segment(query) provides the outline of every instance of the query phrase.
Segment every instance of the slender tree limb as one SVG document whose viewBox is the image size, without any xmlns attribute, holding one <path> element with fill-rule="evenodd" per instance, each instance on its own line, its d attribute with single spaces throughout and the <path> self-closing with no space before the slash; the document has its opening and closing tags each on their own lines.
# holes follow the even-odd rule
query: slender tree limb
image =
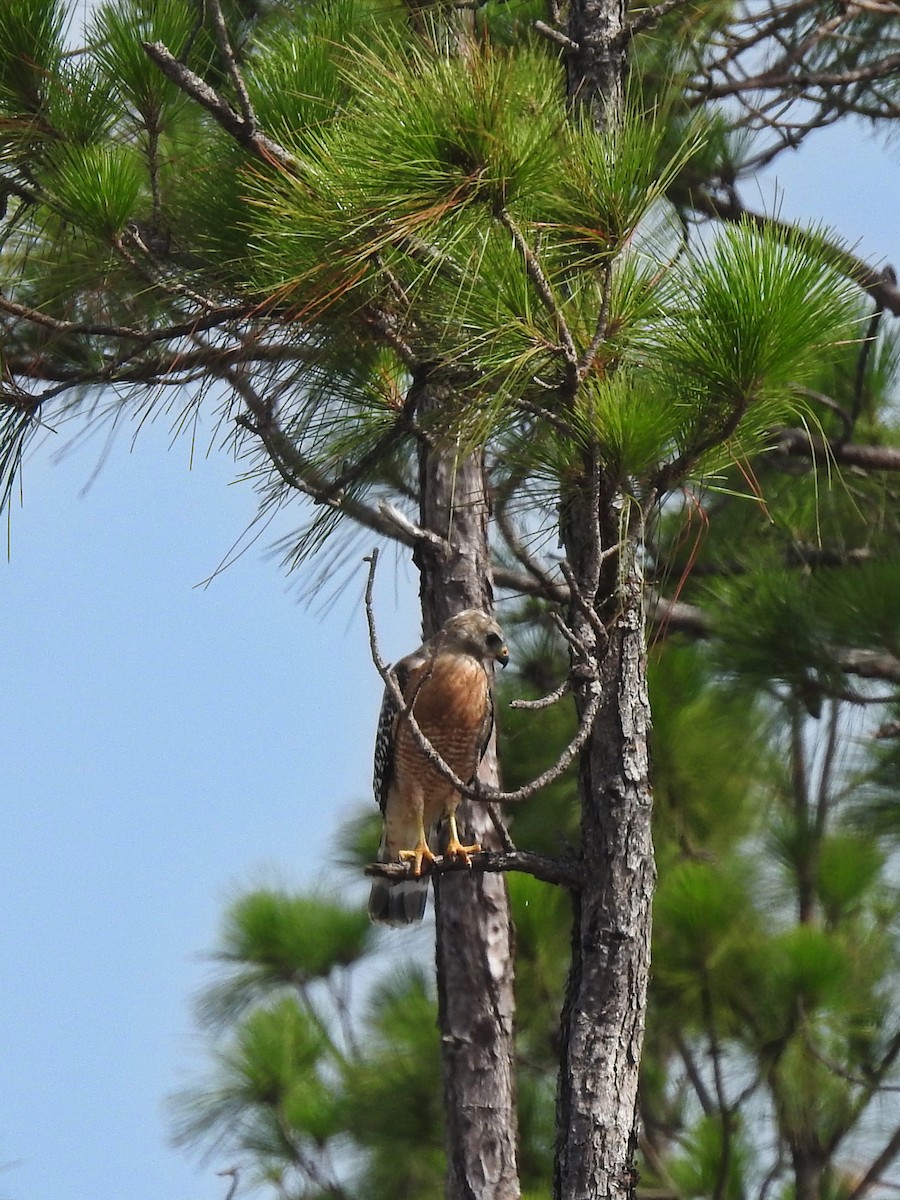
<svg viewBox="0 0 900 1200">
<path fill-rule="evenodd" d="M 808 458 L 818 462 L 830 461 L 842 466 L 889 472 L 900 471 L 900 448 L 889 446 L 877 446 L 859 445 L 833 439 L 827 441 L 803 429 L 788 429 L 779 434 L 774 451 L 793 457 Z"/>
<path fill-rule="evenodd" d="M 153 329 L 142 330 L 134 327 L 65 320 L 53 317 L 38 310 L 17 303 L 0 295 L 0 311 L 60 334 L 93 337 L 106 337 L 150 344 L 186 336 L 196 332 L 210 329 L 229 321 L 245 317 L 254 310 L 249 304 L 225 305 L 172 324 Z"/>
<path fill-rule="evenodd" d="M 808 399 L 831 412 L 838 418 L 842 426 L 842 441 L 849 439 L 852 435 L 855 418 L 835 400 L 821 392 L 805 387 L 798 387 L 796 391 L 798 395 Z"/>
<path fill-rule="evenodd" d="M 551 286 L 536 255 L 507 209 L 503 207 L 498 216 L 499 221 L 510 234 L 517 249 L 522 254 L 527 272 L 533 283 L 544 306 L 553 318 L 561 344 L 561 348 L 572 378 L 572 382 L 577 385 L 578 377 L 578 356 L 576 347 L 564 315 Z"/>
<path fill-rule="evenodd" d="M 205 0 L 213 24 L 217 46 L 237 94 L 243 120 L 246 126 L 254 132 L 257 128 L 257 121 L 246 85 L 238 66 L 229 34 L 219 0 Z"/>
<path fill-rule="evenodd" d="M 692 638 L 705 639 L 715 635 L 714 620 L 699 606 L 665 597 L 657 592 L 651 592 L 648 599 L 648 616 L 651 624 L 660 635 L 680 633 Z M 900 683 L 900 658 L 887 652 L 862 648 L 835 647 L 833 651 L 836 664 L 843 672 L 865 678 Z M 565 602 L 566 597 L 559 593 L 563 590 L 556 584 L 552 595 L 548 595 L 540 583 L 528 575 L 499 566 L 494 571 L 494 581 L 497 586 L 519 593 L 543 598 L 555 603 Z"/>
<path fill-rule="evenodd" d="M 721 1141 L 712 1196 L 712 1200 L 724 1200 L 731 1163 L 732 1147 L 732 1110 L 727 1098 L 723 1068 L 723 1051 L 719 1037 L 711 995 L 708 971 L 705 963 L 702 969 L 703 981 L 701 991 L 701 1002 L 706 1027 L 716 1100 L 716 1112 L 721 1132 Z"/>
<path fill-rule="evenodd" d="M 131 327 L 99 323 L 77 322 L 59 319 L 32 308 L 19 304 L 0 295 L 0 311 L 60 334 L 78 334 L 84 336 L 106 337 L 144 342 L 149 340 L 148 332 Z"/>
<path fill-rule="evenodd" d="M 461 860 L 440 856 L 429 865 L 428 874 L 446 874 L 451 872 L 472 870 L 488 873 L 503 873 L 513 871 L 528 874 L 543 882 L 575 889 L 581 887 L 584 877 L 584 868 L 577 859 L 556 859 L 524 851 L 478 852 L 468 855 L 468 864 Z M 365 874 L 369 876 L 379 876 L 397 880 L 407 878 L 412 869 L 409 863 L 374 863 L 366 866 Z"/>
<path fill-rule="evenodd" d="M 870 1191 L 872 1187 L 878 1184 L 883 1171 L 890 1167 L 900 1155 L 900 1126 L 898 1126 L 874 1160 L 862 1178 L 850 1193 L 846 1200 L 861 1200 Z"/>
<path fill-rule="evenodd" d="M 575 430 L 573 426 L 557 414 L 527 398 L 520 397 L 516 398 L 516 406 L 530 415 L 535 416 L 549 425 L 564 437 L 570 438 L 574 436 Z"/>
<path fill-rule="evenodd" d="M 409 546 L 427 545 L 436 553 L 443 556 L 449 553 L 449 543 L 437 534 L 418 525 L 394 506 L 382 499 L 378 505 L 378 513 L 397 531 L 397 540 L 408 539 Z"/>
<path fill-rule="evenodd" d="M 867 649 L 835 648 L 834 653 L 836 663 L 842 671 L 865 678 L 883 680 L 900 683 L 900 658 L 885 652 Z"/>
<path fill-rule="evenodd" d="M 769 70 L 756 76 L 703 89 L 704 99 L 720 99 L 747 91 L 804 88 L 835 88 L 850 84 L 864 83 L 891 77 L 900 69 L 900 54 L 892 54 L 875 63 L 844 71 L 829 72 L 803 71 L 778 73 Z"/>
<path fill-rule="evenodd" d="M 494 515 L 497 527 L 512 554 L 522 566 L 541 586 L 546 596 L 553 591 L 555 584 L 552 578 L 529 552 L 512 523 L 508 509 L 508 505 L 505 500 L 495 503 Z"/>
<path fill-rule="evenodd" d="M 686 6 L 694 0 L 663 0 L 646 8 L 639 9 L 629 23 L 627 31 L 629 38 L 654 26 L 669 13 L 677 8 Z"/>
<path fill-rule="evenodd" d="M 580 381 L 586 377 L 593 365 L 600 348 L 607 335 L 609 320 L 609 312 L 612 290 L 612 269 L 608 262 L 603 265 L 603 284 L 601 302 L 593 337 L 578 366 L 578 377 Z"/>
<path fill-rule="evenodd" d="M 600 646 L 604 646 L 608 640 L 608 632 L 594 606 L 579 587 L 569 563 L 564 558 L 560 563 L 560 569 L 565 579 L 569 589 L 569 597 L 598 637 Z M 619 552 L 619 546 L 609 547 L 598 555 L 599 563 Z"/>
<path fill-rule="evenodd" d="M 513 853 L 518 850 L 512 838 L 507 825 L 503 817 L 502 811 L 499 805 L 491 803 L 488 807 L 488 812 L 493 826 L 500 840 L 503 851 L 507 853 Z"/>
<path fill-rule="evenodd" d="M 256 129 L 230 106 L 214 89 L 176 58 L 162 42 L 143 42 L 143 47 L 148 56 L 159 68 L 164 75 L 182 91 L 201 105 L 232 138 L 259 159 L 292 172 L 297 171 L 298 163 L 294 156 L 272 138 Z"/>
<path fill-rule="evenodd" d="M 270 406 L 240 374 L 234 371 L 227 371 L 222 374 L 249 407 L 251 415 L 243 414 L 237 417 L 237 423 L 260 439 L 274 467 L 287 485 L 309 497 L 316 503 L 349 517 L 362 526 L 386 538 L 414 548 L 426 539 L 433 548 L 437 536 L 420 531 L 408 521 L 398 519 L 399 513 L 373 508 L 345 492 L 332 495 L 331 480 L 303 455 L 281 428 Z"/>
<path fill-rule="evenodd" d="M 652 490 L 658 494 L 664 494 L 683 481 L 690 473 L 704 454 L 727 441 L 736 431 L 747 410 L 750 397 L 742 396 L 732 402 L 730 409 L 719 423 L 707 432 L 699 436 L 692 447 L 661 467 L 652 482 Z"/>
<path fill-rule="evenodd" d="M 558 702 L 566 696 L 571 690 L 571 681 L 567 678 L 552 692 L 543 698 L 534 700 L 516 699 L 510 701 L 509 707 L 518 710 L 543 710 Z"/>
<path fill-rule="evenodd" d="M 228 367 L 244 364 L 265 365 L 293 361 L 301 362 L 309 356 L 309 348 L 294 344 L 260 343 L 221 347 L 207 344 L 201 349 L 176 351 L 166 354 L 140 352 L 108 359 L 104 365 L 90 371 L 60 363 L 36 361 L 32 358 L 7 357 L 4 364 L 9 376 L 65 384 L 70 387 L 80 387 L 110 382 L 121 383 L 181 384 L 187 375 L 208 370 L 218 375 Z"/>
<path fill-rule="evenodd" d="M 686 1071 L 689 1080 L 694 1089 L 696 1095 L 705 1116 L 711 1118 L 715 1116 L 717 1110 L 715 1102 L 710 1093 L 694 1058 L 692 1050 L 682 1036 L 678 1035 L 675 1042 Z"/>
<path fill-rule="evenodd" d="M 552 26 L 541 20 L 535 20 L 532 24 L 532 28 L 541 36 L 561 46 L 570 53 L 577 53 L 579 49 L 578 44 L 560 30 Z"/>
<path fill-rule="evenodd" d="M 234 1200 L 239 1184 L 240 1168 L 234 1167 L 216 1172 L 219 1177 L 231 1177 L 231 1181 L 226 1195 L 225 1200 Z"/>
</svg>

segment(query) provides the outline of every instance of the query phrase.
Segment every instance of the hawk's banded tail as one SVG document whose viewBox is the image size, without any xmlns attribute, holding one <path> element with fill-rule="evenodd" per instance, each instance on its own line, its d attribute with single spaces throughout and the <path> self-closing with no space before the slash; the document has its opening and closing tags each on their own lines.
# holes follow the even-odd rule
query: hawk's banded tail
<svg viewBox="0 0 900 1200">
<path fill-rule="evenodd" d="M 426 907 L 429 883 L 428 876 L 394 881 L 383 878 L 375 878 L 371 887 L 368 905 L 369 918 L 376 923 L 399 927 L 419 922 L 423 919 Z M 396 860 L 388 850 L 383 838 L 377 857 L 377 862 L 391 862 Z"/>
</svg>

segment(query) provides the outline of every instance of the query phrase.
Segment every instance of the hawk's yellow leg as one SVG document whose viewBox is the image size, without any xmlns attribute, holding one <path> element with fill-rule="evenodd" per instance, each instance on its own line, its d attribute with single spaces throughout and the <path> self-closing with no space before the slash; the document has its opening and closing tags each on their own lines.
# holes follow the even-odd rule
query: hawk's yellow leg
<svg viewBox="0 0 900 1200">
<path fill-rule="evenodd" d="M 467 846 L 460 843 L 455 813 L 450 813 L 448 818 L 449 828 L 449 837 L 446 852 L 448 858 L 460 858 L 469 866 L 469 855 L 481 851 L 481 845 L 477 843 Z"/>
<path fill-rule="evenodd" d="M 420 877 L 422 873 L 423 861 L 431 863 L 436 862 L 436 857 L 430 849 L 427 843 L 422 814 L 418 818 L 418 842 L 414 849 L 398 851 L 398 857 L 401 862 L 413 860 L 413 877 Z"/>
</svg>

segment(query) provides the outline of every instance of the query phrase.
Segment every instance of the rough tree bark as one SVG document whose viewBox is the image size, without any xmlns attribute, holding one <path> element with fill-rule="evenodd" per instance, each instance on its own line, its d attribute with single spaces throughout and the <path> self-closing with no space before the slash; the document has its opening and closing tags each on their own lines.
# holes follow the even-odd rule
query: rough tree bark
<svg viewBox="0 0 900 1200">
<path fill-rule="evenodd" d="M 436 954 L 442 1060 L 448 1200 L 514 1200 L 519 1196 L 515 1094 L 513 928 L 505 876 L 479 872 L 449 874 L 434 879 L 437 929 Z M 487 536 L 489 509 L 482 454 L 460 455 L 454 445 L 436 441 L 422 448 L 420 460 L 420 525 L 448 540 L 450 552 L 442 555 L 426 544 L 416 551 L 425 637 L 432 635 L 448 617 L 468 607 L 492 610 L 493 594 Z M 416 412 L 426 427 L 429 414 L 448 406 L 453 398 L 452 385 L 435 370 L 424 371 L 414 383 Z M 486 806 L 464 800 L 458 812 L 463 839 L 480 842 L 485 849 L 502 849 Z M 498 786 L 498 768 L 493 742 L 480 771 L 485 782 Z"/>
<path fill-rule="evenodd" d="M 587 105 L 598 122 L 605 122 L 610 114 L 620 114 L 624 103 L 624 88 L 627 41 L 626 0 L 571 0 L 569 7 L 568 34 L 572 44 L 566 59 L 569 96 L 576 105 Z"/>
<path fill-rule="evenodd" d="M 571 607 L 570 623 L 581 645 L 575 652 L 575 704 L 581 712 L 594 689 L 600 689 L 601 707 L 580 761 L 579 782 L 584 883 L 574 898 L 572 957 L 561 1024 L 561 1065 L 557 1103 L 557 1147 L 554 1180 L 555 1200 L 595 1200 L 633 1195 L 635 1182 L 636 1105 L 650 959 L 651 910 L 655 873 L 650 823 L 651 813 L 648 754 L 649 708 L 646 685 L 645 628 L 642 579 L 636 554 L 637 540 L 614 497 L 605 497 L 596 465 L 585 473 L 584 483 L 564 509 L 563 522 L 567 556 L 586 607 Z M 619 548 L 599 563 L 600 553 Z"/>
<path fill-rule="evenodd" d="M 595 689 L 600 689 L 601 707 L 580 761 L 579 788 L 585 883 L 575 898 L 571 965 L 561 1023 L 561 1064 L 557 1101 L 557 1141 L 554 1175 L 554 1200 L 603 1200 L 634 1195 L 637 1095 L 649 974 L 652 903 L 655 871 L 650 822 L 651 812 L 648 748 L 650 718 L 646 682 L 644 587 L 639 561 L 640 515 L 604 472 L 596 456 L 588 453 L 564 492 L 560 527 L 574 584 L 569 621 L 578 641 L 573 648 L 574 697 L 580 713 Z M 617 119 L 624 97 L 626 18 L 624 0 L 572 0 L 569 11 L 568 85 L 572 104 L 587 109 L 597 125 Z"/>
</svg>

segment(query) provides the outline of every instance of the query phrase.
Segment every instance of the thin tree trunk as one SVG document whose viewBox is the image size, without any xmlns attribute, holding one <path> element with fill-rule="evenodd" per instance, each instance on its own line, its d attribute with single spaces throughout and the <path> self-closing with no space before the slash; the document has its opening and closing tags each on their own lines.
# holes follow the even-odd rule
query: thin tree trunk
<svg viewBox="0 0 900 1200">
<path fill-rule="evenodd" d="M 447 1162 L 447 1200 L 515 1200 L 519 1196 L 515 1094 L 513 931 L 505 876 L 480 873 L 455 873 L 435 879 L 437 935 L 436 950 Z M 439 559 L 429 548 L 417 552 L 424 630 L 428 637 L 450 616 L 470 606 L 491 611 L 493 598 L 487 536 L 489 509 L 482 454 L 459 455 L 454 446 L 436 442 L 423 450 L 421 461 L 421 524 L 450 541 L 452 553 Z M 463 801 L 458 812 L 461 835 L 490 849 L 501 849 L 486 807 Z M 453 397 L 451 386 L 434 373 L 417 382 L 417 411 L 423 423 Z M 497 758 L 492 745 L 482 764 L 481 776 L 488 782 L 498 784 Z"/>
<path fill-rule="evenodd" d="M 575 704 L 582 712 L 593 689 L 600 689 L 601 707 L 580 761 L 579 792 L 586 882 L 574 901 L 572 959 L 561 1023 L 561 1063 L 557 1101 L 557 1140 L 554 1179 L 554 1200 L 601 1200 L 634 1196 L 638 1081 L 645 1021 L 655 869 L 652 841 L 648 743 L 650 718 L 646 679 L 644 588 L 638 552 L 641 528 L 617 482 L 607 478 L 595 453 L 587 452 L 580 471 L 564 489 L 560 528 L 581 603 L 574 596 L 569 621 L 582 645 L 575 650 Z M 575 46 L 567 56 L 568 90 L 573 106 L 587 111 L 598 128 L 618 119 L 623 111 L 627 33 L 625 0 L 570 0 L 568 34 Z"/>
<path fill-rule="evenodd" d="M 822 1188 L 822 1178 L 824 1162 L 820 1148 L 810 1149 L 804 1145 L 793 1144 L 792 1149 L 796 1200 L 820 1200 Z"/>
<path fill-rule="evenodd" d="M 577 48 L 566 56 L 569 95 L 574 102 L 588 106 L 597 125 L 604 125 L 611 114 L 617 116 L 622 112 L 624 101 L 625 61 L 627 45 L 626 20 L 627 6 L 624 0 L 569 0 L 568 35 Z"/>
<path fill-rule="evenodd" d="M 648 750 L 649 706 L 647 695 L 643 582 L 638 563 L 636 534 L 628 529 L 615 497 L 604 499 L 599 467 L 586 462 L 582 487 L 571 490 L 562 518 L 567 555 L 584 598 L 600 620 L 594 623 L 575 605 L 569 619 L 585 649 L 575 690 L 577 706 L 583 709 L 593 688 L 601 689 L 601 708 L 580 762 L 579 791 L 582 813 L 582 852 L 588 869 L 582 890 L 575 899 L 571 965 L 561 1025 L 561 1063 L 557 1103 L 557 1144 L 554 1183 L 555 1200 L 603 1200 L 634 1195 L 638 1082 L 650 961 L 651 910 L 655 871 L 651 833 L 651 797 Z M 600 562 L 600 551 L 622 541 L 620 552 Z"/>
</svg>

